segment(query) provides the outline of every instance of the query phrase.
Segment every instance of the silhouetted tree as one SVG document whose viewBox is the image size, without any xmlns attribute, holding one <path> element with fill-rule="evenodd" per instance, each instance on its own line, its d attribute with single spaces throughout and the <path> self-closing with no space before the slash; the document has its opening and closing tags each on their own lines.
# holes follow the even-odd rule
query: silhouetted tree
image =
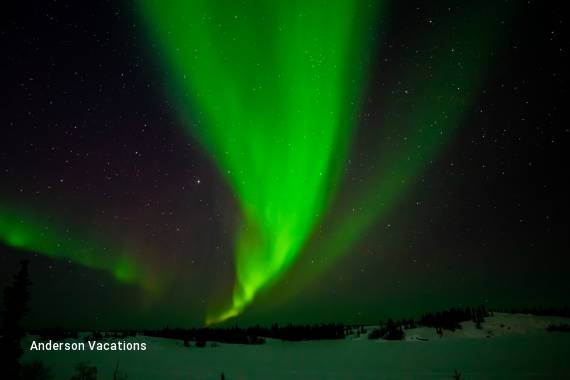
<svg viewBox="0 0 570 380">
<path fill-rule="evenodd" d="M 103 340 L 104 337 L 102 333 L 98 331 L 94 331 L 89 335 L 85 335 L 83 339 L 85 341 L 83 342 L 94 341 L 98 341 Z"/>
<path fill-rule="evenodd" d="M 197 342 L 196 340 L 196 347 L 201 348 L 206 347 L 206 341 L 202 340 L 198 340 Z"/>
<path fill-rule="evenodd" d="M 476 325 L 478 329 L 485 320 L 484 318 L 490 316 L 484 306 L 480 306 L 476 308 L 467 307 L 465 308 L 453 308 L 439 312 L 433 313 L 424 313 L 421 318 L 417 321 L 420 326 L 432 327 L 454 331 L 457 329 L 461 329 L 461 322 L 472 320 Z"/>
<path fill-rule="evenodd" d="M 46 340 L 61 341 L 67 339 L 78 339 L 78 332 L 75 330 L 66 330 L 60 327 L 54 328 L 47 328 L 37 329 L 29 331 L 30 334 L 39 336 L 40 340 Z"/>
<path fill-rule="evenodd" d="M 402 326 L 402 322 L 394 322 L 390 317 L 385 325 L 381 325 L 379 329 L 373 329 L 371 333 L 368 336 L 369 339 L 377 339 L 381 338 L 387 340 L 402 340 L 405 336 Z"/>
<path fill-rule="evenodd" d="M 95 366 L 91 366 L 86 363 L 82 362 L 76 366 L 75 370 L 76 370 L 74 375 L 72 376 L 70 380 L 96 380 L 97 376 L 97 369 Z"/>
<path fill-rule="evenodd" d="M 161 330 L 145 330 L 143 333 L 148 336 L 153 336 L 166 338 L 192 341 L 196 342 L 196 346 L 205 345 L 205 341 L 214 342 L 241 344 L 265 344 L 265 338 L 270 338 L 293 341 L 328 339 L 344 339 L 346 335 L 346 327 L 340 324 L 298 325 L 291 325 L 280 326 L 274 323 L 270 328 L 258 326 L 243 328 L 236 326 L 229 328 L 202 328 L 180 329 L 165 328 Z"/>
<path fill-rule="evenodd" d="M 126 373 L 122 371 L 119 370 L 119 364 L 117 361 L 117 364 L 113 374 L 113 380 L 124 380 L 128 379 L 128 377 Z"/>
<path fill-rule="evenodd" d="M 22 355 L 21 340 L 25 336 L 25 331 L 22 325 L 22 321 L 28 310 L 30 280 L 28 272 L 28 262 L 24 260 L 20 264 L 20 268 L 18 272 L 15 276 L 12 283 L 4 289 L 2 317 L 3 329 L 3 335 L 0 344 L 0 353 L 3 363 L 3 372 L 7 379 L 17 379 L 21 378 L 21 370 L 20 359 Z"/>
<path fill-rule="evenodd" d="M 51 370 L 42 363 L 37 361 L 33 361 L 35 362 L 26 363 L 22 366 L 21 371 L 21 380 L 49 380 L 54 379 Z"/>
</svg>

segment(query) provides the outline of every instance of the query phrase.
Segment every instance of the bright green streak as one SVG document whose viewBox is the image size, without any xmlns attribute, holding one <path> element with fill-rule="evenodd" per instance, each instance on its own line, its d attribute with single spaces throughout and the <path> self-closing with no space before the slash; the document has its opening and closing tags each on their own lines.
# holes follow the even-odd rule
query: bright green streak
<svg viewBox="0 0 570 380">
<path fill-rule="evenodd" d="M 338 171 L 344 160 L 363 78 L 366 73 L 374 17 L 377 12 L 377 1 L 343 0 L 335 1 L 313 0 L 218 1 L 214 0 L 176 1 L 143 0 L 143 14 L 148 22 L 154 39 L 160 42 L 171 72 L 172 86 L 180 92 L 179 105 L 184 117 L 194 121 L 189 126 L 190 132 L 201 141 L 218 165 L 238 196 L 244 219 L 238 231 L 235 250 L 236 282 L 231 303 L 227 309 L 208 317 L 207 323 L 221 321 L 241 313 L 259 291 L 278 279 L 293 263 L 320 217 L 331 195 Z"/>
<path fill-rule="evenodd" d="M 147 276 L 143 274 L 142 268 L 120 250 L 114 247 L 99 243 L 78 234 L 73 230 L 62 228 L 50 220 L 43 219 L 34 214 L 14 211 L 0 204 L 0 241 L 11 247 L 21 250 L 38 253 L 53 258 L 66 258 L 77 264 L 90 268 L 108 272 L 118 281 L 124 283 L 136 283 L 148 288 L 152 287 Z"/>
<path fill-rule="evenodd" d="M 389 99 L 383 107 L 384 114 L 378 127 L 385 131 L 377 148 L 378 156 L 375 163 L 376 170 L 362 183 L 361 192 L 351 189 L 349 206 L 337 215 L 333 224 L 324 229 L 323 236 L 313 242 L 307 249 L 314 253 L 313 258 L 321 256 L 319 260 L 313 260 L 317 264 L 300 266 L 294 276 L 295 289 L 291 289 L 290 293 L 296 292 L 335 262 L 336 258 L 350 251 L 367 230 L 371 228 L 394 207 L 428 165 L 446 146 L 462 123 L 462 119 L 469 108 L 474 112 L 473 102 L 481 90 L 481 82 L 490 66 L 493 55 L 504 38 L 508 23 L 500 20 L 507 20 L 511 6 L 494 4 L 478 5 L 456 13 L 458 27 L 451 35 L 445 27 L 442 32 L 427 36 L 421 44 L 424 52 L 423 57 L 403 60 L 409 62 L 408 69 L 402 74 L 400 93 L 405 89 L 410 89 L 407 95 L 398 95 Z M 368 141 L 368 146 L 374 142 Z"/>
<path fill-rule="evenodd" d="M 427 52 L 424 65 L 412 66 L 402 80 L 412 89 L 408 99 L 392 99 L 388 104 L 389 114 L 384 118 L 382 127 L 401 140 L 398 149 L 380 146 L 378 151 L 385 152 L 376 177 L 372 177 L 365 193 L 355 196 L 358 201 L 354 208 L 363 211 L 354 215 L 346 215 L 336 227 L 338 233 L 332 232 L 327 253 L 332 256 L 346 250 L 356 239 L 394 204 L 416 179 L 426 166 L 447 144 L 461 124 L 462 118 L 468 108 L 473 106 L 472 102 L 480 91 L 480 83 L 489 66 L 492 55 L 503 35 L 499 21 L 505 10 L 503 5 L 483 5 L 454 16 L 462 20 L 458 29 L 451 35 L 436 33 L 425 42 Z"/>
</svg>

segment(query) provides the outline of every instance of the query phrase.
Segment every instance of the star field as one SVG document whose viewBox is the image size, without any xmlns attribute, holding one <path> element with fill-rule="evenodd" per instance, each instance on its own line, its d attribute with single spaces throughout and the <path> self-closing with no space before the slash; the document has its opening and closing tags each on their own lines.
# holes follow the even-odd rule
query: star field
<svg viewBox="0 0 570 380">
<path fill-rule="evenodd" d="M 342 162 L 326 207 L 314 209 L 316 223 L 301 234 L 298 254 L 271 286 L 263 287 L 239 319 L 240 323 L 345 321 L 369 322 L 387 315 L 404 316 L 459 304 L 485 304 L 496 307 L 554 305 L 567 302 L 568 234 L 568 189 L 565 160 L 570 134 L 564 115 L 568 84 L 564 62 L 567 58 L 566 19 L 563 10 L 537 2 L 468 4 L 448 0 L 439 4 L 391 3 L 379 9 L 375 26 L 367 29 L 371 60 L 359 101 L 344 104 L 356 113 L 354 126 L 346 138 L 346 153 L 332 156 Z M 243 191 L 237 191 L 233 178 L 221 169 L 218 152 L 191 132 L 198 128 L 211 131 L 199 116 L 186 114 L 173 84 L 180 76 L 158 39 L 154 43 L 141 16 L 140 3 L 99 2 L 84 4 L 48 0 L 32 6 L 25 2 L 3 15 L 2 42 L 6 52 L 1 75 L 4 88 L 0 150 L 0 285 L 7 283 L 22 257 L 31 259 L 32 300 L 30 320 L 37 325 L 55 325 L 127 327 L 202 324 L 207 314 L 236 296 L 236 235 L 243 221 Z M 24 223 L 42 247 L 25 248 L 6 236 Z M 257 188 L 268 177 L 244 176 Z M 216 120 L 230 120 L 222 104 Z M 91 250 L 79 258 L 79 246 Z M 244 128 L 235 130 L 238 139 L 246 133 Z M 269 84 L 272 71 L 263 71 Z M 283 183 L 271 191 L 288 188 Z"/>
</svg>

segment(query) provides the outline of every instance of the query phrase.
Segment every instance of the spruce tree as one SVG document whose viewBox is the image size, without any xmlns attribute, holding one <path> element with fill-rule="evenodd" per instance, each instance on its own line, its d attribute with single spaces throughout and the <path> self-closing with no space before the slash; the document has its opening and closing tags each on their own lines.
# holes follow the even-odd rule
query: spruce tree
<svg viewBox="0 0 570 380">
<path fill-rule="evenodd" d="M 15 276 L 12 283 L 4 289 L 3 300 L 2 319 L 3 335 L 0 344 L 0 353 L 4 362 L 4 366 L 3 371 L 7 378 L 12 379 L 17 379 L 21 378 L 21 368 L 20 359 L 23 353 L 21 346 L 21 339 L 25 336 L 25 331 L 22 325 L 22 321 L 28 310 L 30 280 L 28 272 L 28 261 L 22 261 L 18 272 Z"/>
</svg>

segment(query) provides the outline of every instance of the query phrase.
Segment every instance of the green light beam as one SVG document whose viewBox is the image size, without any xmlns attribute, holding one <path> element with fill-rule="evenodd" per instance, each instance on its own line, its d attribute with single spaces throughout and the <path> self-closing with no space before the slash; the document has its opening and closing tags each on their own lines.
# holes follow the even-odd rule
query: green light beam
<svg viewBox="0 0 570 380">
<path fill-rule="evenodd" d="M 243 220 L 237 232 L 235 251 L 236 280 L 231 302 L 224 310 L 211 312 L 206 323 L 220 322 L 241 313 L 261 289 L 268 287 L 286 271 L 296 259 L 331 197 L 340 167 L 344 162 L 363 81 L 368 71 L 368 59 L 378 1 L 273 0 L 240 2 L 207 0 L 183 1 L 141 0 L 141 13 L 148 24 L 153 40 L 160 42 L 171 78 L 171 88 L 177 89 L 180 112 L 188 122 L 188 130 L 206 148 L 237 195 L 243 214 Z"/>
<path fill-rule="evenodd" d="M 138 284 L 149 290 L 156 290 L 156 285 L 147 271 L 122 250 L 107 244 L 88 238 L 77 233 L 75 228 L 63 228 L 50 219 L 43 218 L 34 213 L 17 211 L 0 204 L 0 241 L 9 246 L 20 250 L 37 253 L 49 257 L 59 259 L 68 259 L 72 262 L 89 268 L 104 271 L 113 276 L 115 280 L 127 284 Z"/>
<path fill-rule="evenodd" d="M 312 240 L 306 248 L 307 254 L 292 271 L 288 284 L 295 284 L 287 289 L 281 289 L 285 298 L 300 291 L 353 248 L 360 238 L 393 208 L 426 168 L 443 151 L 462 124 L 462 118 L 479 93 L 481 84 L 487 70 L 493 61 L 507 29 L 508 6 L 493 5 L 485 7 L 479 5 L 477 9 L 467 9 L 454 17 L 460 17 L 459 27 L 450 35 L 445 27 L 422 42 L 424 56 L 420 61 L 411 59 L 406 62 L 414 62 L 403 76 L 400 90 L 410 89 L 409 95 L 390 98 L 383 107 L 385 111 L 379 126 L 384 132 L 378 144 L 376 169 L 357 190 L 351 186 L 349 199 L 344 208 L 334 209 L 323 227 L 322 235 Z"/>
</svg>

